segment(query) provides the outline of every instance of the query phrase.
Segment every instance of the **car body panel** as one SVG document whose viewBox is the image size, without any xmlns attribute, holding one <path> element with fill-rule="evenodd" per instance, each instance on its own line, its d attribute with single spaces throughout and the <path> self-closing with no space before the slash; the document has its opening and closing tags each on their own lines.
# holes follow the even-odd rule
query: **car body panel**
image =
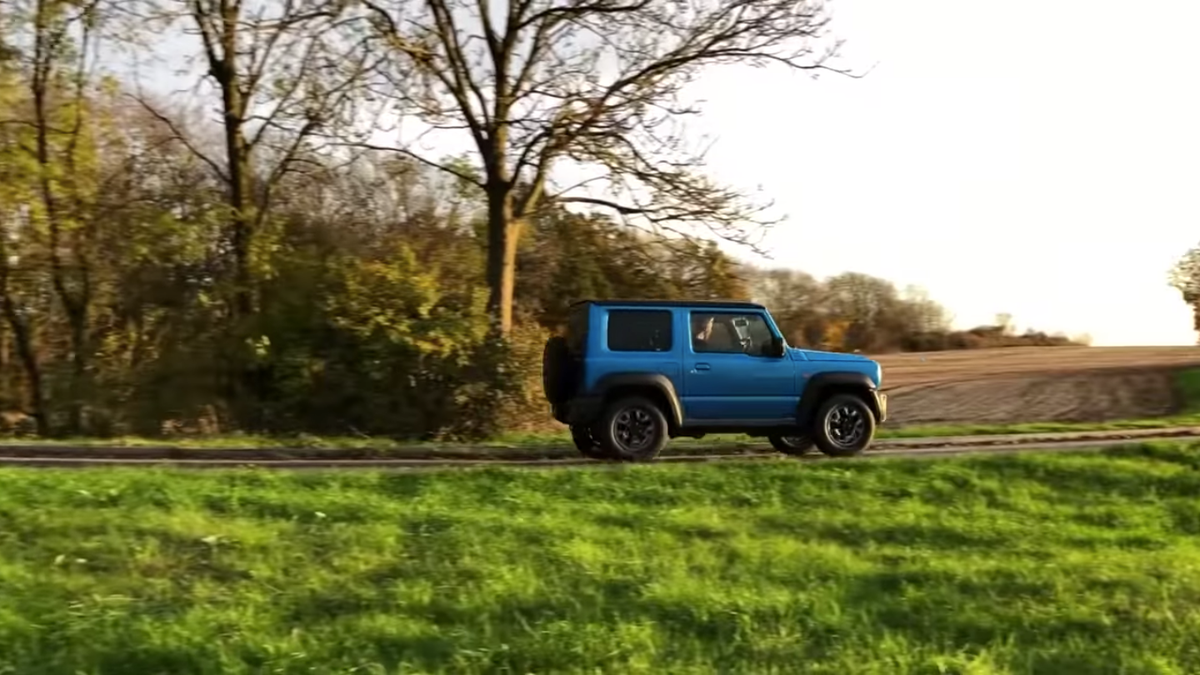
<svg viewBox="0 0 1200 675">
<path fill-rule="evenodd" d="M 864 356 L 784 346 L 782 356 L 726 351 L 697 351 L 692 344 L 691 312 L 761 316 L 774 339 L 782 340 L 782 334 L 768 311 L 761 305 L 746 302 L 684 301 L 608 301 L 585 301 L 587 321 L 582 338 L 581 370 L 576 393 L 554 417 L 570 424 L 585 424 L 601 415 L 605 401 L 618 392 L 640 390 L 661 398 L 674 435 L 739 432 L 761 434 L 797 430 L 806 423 L 821 392 L 850 388 L 869 397 L 879 422 L 886 418 L 886 397 L 879 393 L 883 371 L 877 362 Z M 670 344 L 655 351 L 613 351 L 608 344 L 609 321 L 612 311 L 670 311 Z M 582 310 L 578 302 L 571 311 Z M 747 337 L 739 329 L 738 337 Z"/>
</svg>

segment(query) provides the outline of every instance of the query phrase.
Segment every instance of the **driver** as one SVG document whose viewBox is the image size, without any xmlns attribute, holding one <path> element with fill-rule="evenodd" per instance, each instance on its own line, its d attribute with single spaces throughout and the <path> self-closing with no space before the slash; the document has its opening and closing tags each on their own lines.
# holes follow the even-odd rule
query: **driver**
<svg viewBox="0 0 1200 675">
<path fill-rule="evenodd" d="M 710 315 L 706 317 L 702 315 L 693 315 L 692 320 L 692 330 L 694 347 L 699 350 L 706 350 L 710 348 L 709 343 L 712 336 L 715 317 Z"/>
</svg>

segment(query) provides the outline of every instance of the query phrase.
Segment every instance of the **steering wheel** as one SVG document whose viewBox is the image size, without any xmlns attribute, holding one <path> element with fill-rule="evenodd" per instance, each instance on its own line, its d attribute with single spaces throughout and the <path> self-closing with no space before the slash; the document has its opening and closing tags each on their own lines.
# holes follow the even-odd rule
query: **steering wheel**
<svg viewBox="0 0 1200 675">
<path fill-rule="evenodd" d="M 739 338 L 739 342 L 743 352 L 746 353 L 752 353 L 753 347 L 753 340 L 751 336 L 748 335 L 744 338 Z"/>
</svg>

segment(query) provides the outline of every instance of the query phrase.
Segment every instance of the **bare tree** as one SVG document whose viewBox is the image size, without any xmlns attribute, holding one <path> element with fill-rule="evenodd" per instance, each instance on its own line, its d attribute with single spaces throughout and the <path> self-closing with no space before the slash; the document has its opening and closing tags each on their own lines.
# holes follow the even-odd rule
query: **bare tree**
<svg viewBox="0 0 1200 675">
<path fill-rule="evenodd" d="M 197 85 L 210 84 L 219 103 L 217 107 L 221 139 L 219 152 L 211 150 L 194 135 L 199 125 L 185 123 L 180 110 L 169 111 L 141 93 L 137 99 L 206 165 L 225 188 L 227 244 L 220 257 L 231 262 L 232 270 L 222 269 L 222 279 L 231 283 L 226 296 L 229 348 L 223 351 L 222 379 L 238 416 L 254 416 L 261 379 L 254 365 L 254 347 L 260 340 L 253 318 L 257 316 L 260 272 L 270 263 L 263 255 L 271 249 L 264 236 L 277 186 L 322 153 L 324 133 L 351 116 L 361 74 L 370 71 L 371 54 L 349 28 L 345 2 L 338 0 L 163 0 L 157 15 L 168 25 L 183 25 L 187 34 L 197 38 L 198 48 L 192 57 L 203 65 L 203 78 Z"/>
<path fill-rule="evenodd" d="M 946 331 L 950 329 L 951 319 L 944 307 L 932 299 L 926 289 L 910 284 L 902 291 L 901 298 L 907 307 L 913 323 L 911 329 L 918 332 L 931 332 Z"/>
<path fill-rule="evenodd" d="M 713 236 L 754 246 L 753 235 L 766 223 L 765 204 L 755 203 L 738 191 L 715 183 L 704 172 L 704 153 L 689 146 L 680 120 L 700 112 L 686 97 L 685 89 L 705 67 L 730 64 L 777 65 L 799 70 L 824 70 L 837 45 L 822 50 L 816 44 L 828 24 L 821 0 L 697 0 L 683 3 L 664 0 L 512 0 L 498 5 L 488 0 L 360 0 L 375 32 L 396 57 L 377 90 L 399 105 L 401 116 L 417 119 L 430 129 L 468 135 L 484 167 L 478 179 L 405 144 L 394 149 L 478 185 L 487 194 L 489 308 L 503 334 L 511 330 L 517 244 L 526 220 L 541 207 L 553 203 L 578 203 L 609 210 L 645 229 L 687 233 L 697 227 Z M 572 186 L 557 179 L 556 170 L 569 162 L 586 175 Z M 601 192 L 584 192 L 584 186 L 602 186 Z"/>
<path fill-rule="evenodd" d="M 252 2 L 245 0 L 168 0 L 166 19 L 182 20 L 187 34 L 197 37 L 204 78 L 216 89 L 223 152 L 213 152 L 185 131 L 189 126 L 141 94 L 138 100 L 175 134 L 226 186 L 230 245 L 234 267 L 233 315 L 242 317 L 254 312 L 253 262 L 255 238 L 269 214 L 274 188 L 318 149 L 322 133 L 350 114 L 361 75 L 370 69 L 371 55 L 347 29 L 346 3 L 335 0 L 289 0 Z"/>
</svg>

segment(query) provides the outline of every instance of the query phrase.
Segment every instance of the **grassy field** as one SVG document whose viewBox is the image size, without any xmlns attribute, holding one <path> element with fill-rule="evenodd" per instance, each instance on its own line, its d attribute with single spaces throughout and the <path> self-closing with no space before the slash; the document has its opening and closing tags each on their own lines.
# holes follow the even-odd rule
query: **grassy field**
<svg viewBox="0 0 1200 675">
<path fill-rule="evenodd" d="M 127 673 L 771 673 L 1195 673 L 1200 665 L 1200 446 L 1163 444 L 1097 454 L 815 463 L 774 462 L 727 466 L 643 466 L 545 472 L 494 469 L 429 474 L 0 470 L 0 674 Z"/>
</svg>

